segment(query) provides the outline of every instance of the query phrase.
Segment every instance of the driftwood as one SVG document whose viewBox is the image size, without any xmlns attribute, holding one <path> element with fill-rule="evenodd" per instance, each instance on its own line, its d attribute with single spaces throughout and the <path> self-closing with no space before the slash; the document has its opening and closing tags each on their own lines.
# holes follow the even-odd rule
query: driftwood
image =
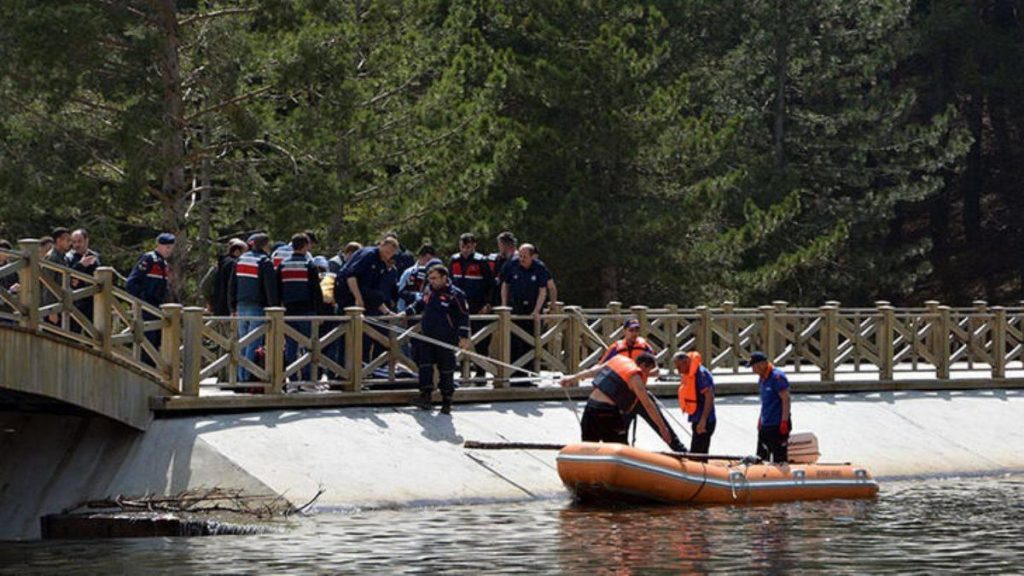
<svg viewBox="0 0 1024 576">
<path fill-rule="evenodd" d="M 301 506 L 294 506 L 278 494 L 249 494 L 237 489 L 216 488 L 187 490 L 174 495 L 152 495 L 148 494 L 138 497 L 127 497 L 119 494 L 114 499 L 89 501 L 64 511 L 64 513 L 80 512 L 84 510 L 115 509 L 124 512 L 154 512 L 200 514 L 218 512 L 226 512 L 263 519 L 282 517 L 305 513 L 326 490 L 321 487 L 311 500 Z"/>
</svg>

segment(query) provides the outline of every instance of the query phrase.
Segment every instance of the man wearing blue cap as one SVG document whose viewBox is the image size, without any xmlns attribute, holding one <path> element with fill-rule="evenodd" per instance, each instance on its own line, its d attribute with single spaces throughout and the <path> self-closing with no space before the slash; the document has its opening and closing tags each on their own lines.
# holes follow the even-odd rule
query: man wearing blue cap
<svg viewBox="0 0 1024 576">
<path fill-rule="evenodd" d="M 761 403 L 761 408 L 758 426 L 757 455 L 763 459 L 779 463 L 788 461 L 788 440 L 792 425 L 790 410 L 789 382 L 784 373 L 773 365 L 763 352 L 753 352 L 747 364 L 759 378 L 759 384 Z"/>
<path fill-rule="evenodd" d="M 176 239 L 174 235 L 166 232 L 158 235 L 155 250 L 144 253 L 140 258 L 127 279 L 126 286 L 127 291 L 134 296 L 154 306 L 159 306 L 167 302 L 167 293 L 169 270 L 167 260 L 171 255 L 174 249 Z M 147 338 L 158 350 L 161 344 L 161 330 L 152 330 L 145 333 Z M 153 320 L 156 316 L 144 311 L 143 316 L 144 320 Z M 155 362 L 146 355 L 143 355 L 144 361 L 155 366 Z"/>
<path fill-rule="evenodd" d="M 169 267 L 167 261 L 174 249 L 176 239 L 174 235 L 169 233 L 162 233 L 157 237 L 155 249 L 142 255 L 128 277 L 126 287 L 128 292 L 146 302 L 155 306 L 159 306 L 166 303 Z"/>
</svg>

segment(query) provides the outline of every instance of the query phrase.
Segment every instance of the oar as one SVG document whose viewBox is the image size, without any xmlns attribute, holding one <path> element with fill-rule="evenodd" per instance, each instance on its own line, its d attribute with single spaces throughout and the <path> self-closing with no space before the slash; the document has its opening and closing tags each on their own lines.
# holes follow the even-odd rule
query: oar
<svg viewBox="0 0 1024 576">
<path fill-rule="evenodd" d="M 499 450 L 523 449 L 536 450 L 562 450 L 567 444 L 520 442 L 486 442 L 467 440 L 462 447 L 466 449 Z M 755 456 L 720 455 L 712 454 L 699 454 L 684 452 L 663 451 L 656 453 L 664 455 L 683 458 L 705 460 L 710 459 L 744 461 L 751 463 L 761 463 L 761 459 Z"/>
</svg>

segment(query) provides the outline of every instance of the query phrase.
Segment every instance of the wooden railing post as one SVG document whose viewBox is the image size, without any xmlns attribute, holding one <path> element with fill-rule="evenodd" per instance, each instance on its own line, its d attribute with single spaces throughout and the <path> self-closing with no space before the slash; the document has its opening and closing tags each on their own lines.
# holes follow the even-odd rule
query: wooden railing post
<svg viewBox="0 0 1024 576">
<path fill-rule="evenodd" d="M 674 363 L 672 360 L 673 355 L 679 350 L 679 340 L 678 335 L 680 323 L 679 310 L 678 305 L 674 304 L 666 304 L 665 307 L 667 314 L 663 320 L 665 333 L 665 339 L 664 343 L 665 347 L 664 360 L 663 364 L 668 375 L 671 376 L 676 373 Z"/>
<path fill-rule="evenodd" d="M 98 291 L 94 297 L 93 321 L 99 343 L 99 349 L 103 354 L 112 354 L 113 320 L 114 316 L 112 310 L 114 304 L 113 287 L 114 269 L 110 267 L 101 267 L 96 270 L 95 275 L 97 279 Z"/>
<path fill-rule="evenodd" d="M 989 312 L 987 300 L 976 300 L 972 303 L 975 309 L 968 319 L 968 354 L 967 356 L 969 368 L 973 369 L 973 365 L 976 360 L 983 359 L 985 355 L 985 348 L 984 335 L 980 330 L 988 321 L 987 317 Z"/>
<path fill-rule="evenodd" d="M 511 362 L 511 328 L 512 324 L 511 317 L 512 308 L 504 306 L 493 308 L 498 317 L 496 333 L 495 334 L 498 340 L 498 360 L 502 363 L 497 366 L 497 371 L 493 384 L 494 388 L 506 388 L 510 386 L 511 370 L 508 366 Z"/>
<path fill-rule="evenodd" d="M 559 361 L 564 363 L 567 356 L 565 348 L 565 330 L 559 330 L 553 335 L 550 350 Z M 549 314 L 555 317 L 550 322 L 551 326 L 556 326 L 565 315 L 565 303 L 558 301 L 551 303 L 549 310 Z M 541 334 L 546 330 L 542 323 Z M 568 323 L 563 326 L 567 327 Z"/>
<path fill-rule="evenodd" d="M 1008 326 L 1007 320 L 1006 309 L 1001 306 L 996 306 L 992 308 L 993 316 L 990 327 L 992 338 L 991 362 L 992 376 L 995 380 L 1005 378 L 1007 330 Z"/>
<path fill-rule="evenodd" d="M 263 310 L 268 319 L 268 324 L 266 338 L 266 354 L 265 359 L 268 378 L 268 388 L 267 393 L 278 394 L 283 392 L 284 377 L 285 322 L 284 317 L 285 309 L 281 307 L 268 307 Z"/>
<path fill-rule="evenodd" d="M 776 317 L 776 311 L 774 307 L 769 305 L 763 305 L 758 308 L 762 316 L 762 349 L 772 363 L 775 361 L 776 351 L 776 337 L 775 339 L 776 329 L 775 325 Z"/>
<path fill-rule="evenodd" d="M 18 270 L 20 289 L 19 294 L 21 303 L 26 310 L 22 322 L 25 327 L 32 330 L 38 330 L 40 323 L 40 314 L 39 310 L 41 301 L 40 270 L 39 239 L 21 239 L 19 243 L 19 250 L 25 260 L 25 266 Z"/>
<path fill-rule="evenodd" d="M 741 363 L 746 360 L 742 356 L 742 347 L 740 346 L 739 335 L 737 328 L 737 322 L 731 317 L 734 312 L 735 303 L 725 300 L 722 304 L 723 321 L 725 324 L 726 333 L 728 336 L 728 340 L 724 345 L 733 351 L 731 355 L 732 359 L 731 367 L 734 373 L 738 372 Z"/>
<path fill-rule="evenodd" d="M 821 333 L 821 382 L 835 382 L 835 365 L 838 354 L 838 307 L 827 304 L 820 309 L 822 318 Z"/>
<path fill-rule="evenodd" d="M 602 323 L 601 336 L 611 339 L 609 335 L 613 334 L 615 330 L 619 328 L 622 324 L 622 318 L 621 303 L 616 301 L 608 302 L 608 314 L 603 318 Z"/>
<path fill-rule="evenodd" d="M 879 317 L 877 331 L 880 380 L 892 380 L 894 368 L 894 334 L 895 324 L 894 309 L 888 301 L 876 301 Z"/>
<path fill-rule="evenodd" d="M 951 320 L 951 311 L 949 306 L 939 305 L 937 311 L 939 313 L 936 334 L 936 372 L 938 380 L 947 380 L 950 378 L 951 358 L 950 332 Z"/>
<path fill-rule="evenodd" d="M 346 307 L 345 312 L 348 317 L 348 322 L 346 334 L 346 362 L 350 380 L 345 389 L 357 392 L 362 389 L 363 371 L 363 342 L 364 330 L 363 315 L 364 309 L 360 307 Z"/>
<path fill-rule="evenodd" d="M 579 372 L 582 359 L 582 337 L 583 333 L 582 320 L 582 313 L 580 307 L 576 306 L 567 306 L 565 310 L 568 316 L 567 319 L 566 340 L 565 344 L 566 348 L 566 364 L 567 370 L 571 373 Z"/>
<path fill-rule="evenodd" d="M 183 309 L 182 326 L 183 360 L 181 387 L 181 395 L 197 397 L 199 395 L 202 361 L 203 342 L 202 338 L 204 309 L 200 307 L 187 307 Z"/>
<path fill-rule="evenodd" d="M 640 336 L 647 338 L 650 331 L 650 328 L 648 314 L 648 306 L 636 305 L 630 308 L 631 315 L 636 317 L 640 323 Z"/>
<path fill-rule="evenodd" d="M 182 304 L 164 304 L 160 306 L 162 319 L 160 355 L 167 366 L 165 377 L 169 388 L 181 391 L 181 353 L 182 331 Z"/>
<path fill-rule="evenodd" d="M 940 318 L 939 307 L 941 302 L 934 300 L 929 300 L 924 302 L 926 310 L 927 324 L 930 324 L 930 330 L 925 333 L 924 345 L 931 353 L 935 358 L 934 366 L 938 375 L 940 347 L 939 328 Z"/>
</svg>

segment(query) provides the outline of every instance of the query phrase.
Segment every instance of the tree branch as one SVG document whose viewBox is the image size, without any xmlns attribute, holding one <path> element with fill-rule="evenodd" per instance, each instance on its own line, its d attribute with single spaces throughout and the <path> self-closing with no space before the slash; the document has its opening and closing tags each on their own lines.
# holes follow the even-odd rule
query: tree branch
<svg viewBox="0 0 1024 576">
<path fill-rule="evenodd" d="M 257 90 L 240 95 L 189 115 L 185 119 L 186 123 L 192 122 L 197 118 L 204 115 L 221 109 L 228 106 L 250 99 L 274 89 L 274 85 L 269 85 Z"/>
<path fill-rule="evenodd" d="M 179 27 L 183 27 L 199 21 L 204 21 L 224 16 L 251 13 L 255 12 L 256 8 L 227 8 L 222 10 L 192 15 L 178 22 Z"/>
</svg>

